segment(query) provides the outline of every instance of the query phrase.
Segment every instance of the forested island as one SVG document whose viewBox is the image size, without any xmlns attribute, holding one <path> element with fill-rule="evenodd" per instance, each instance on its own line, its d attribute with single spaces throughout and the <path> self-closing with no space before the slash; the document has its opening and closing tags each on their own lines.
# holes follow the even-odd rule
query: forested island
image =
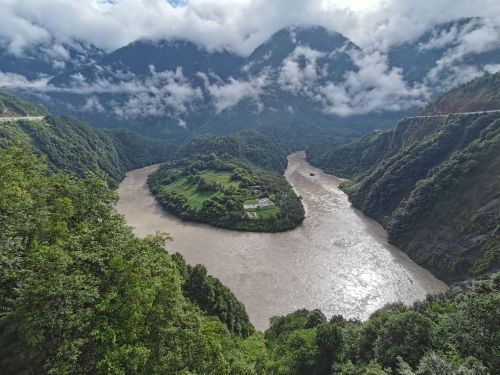
<svg viewBox="0 0 500 375">
<path fill-rule="evenodd" d="M 257 231 L 272 232 L 289 230 L 300 224 L 304 218 L 304 211 L 302 203 L 284 177 L 277 172 L 283 171 L 287 159 L 275 145 L 273 157 L 273 147 L 259 149 L 255 147 L 253 152 L 246 154 L 245 150 L 253 146 L 249 139 L 274 146 L 262 136 L 251 133 L 245 133 L 234 137 L 223 137 L 207 136 L 194 140 L 183 149 L 176 160 L 164 164 L 147 179 L 150 189 L 164 208 L 185 220 L 201 222 L 224 228 L 246 231 Z"/>
</svg>

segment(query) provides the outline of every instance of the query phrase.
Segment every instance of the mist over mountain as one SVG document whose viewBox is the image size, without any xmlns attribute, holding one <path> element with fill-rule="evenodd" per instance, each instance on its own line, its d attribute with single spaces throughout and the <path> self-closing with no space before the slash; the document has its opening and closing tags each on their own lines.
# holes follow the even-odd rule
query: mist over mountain
<svg viewBox="0 0 500 375">
<path fill-rule="evenodd" d="M 4 74 L 14 74 L 24 77 L 27 82 L 10 83 L 11 89 L 23 96 L 23 87 L 29 89 L 24 95 L 41 102 L 55 113 L 69 113 L 100 127 L 127 127 L 146 135 L 183 141 L 199 133 L 229 134 L 246 129 L 255 129 L 278 138 L 290 134 L 281 144 L 290 151 L 306 147 L 318 138 L 336 138 L 347 141 L 363 135 L 372 130 L 392 126 L 396 119 L 419 111 L 429 99 L 450 86 L 467 81 L 486 72 L 495 72 L 500 66 L 500 41 L 494 37 L 500 31 L 490 19 L 469 18 L 438 25 L 428 30 L 416 40 L 392 47 L 386 52 L 371 49 L 363 50 L 343 35 L 320 26 L 304 26 L 288 27 L 278 31 L 246 57 L 227 50 L 211 50 L 202 45 L 183 39 L 140 39 L 94 61 L 103 51 L 86 50 L 86 55 L 71 59 L 72 63 L 45 83 L 33 84 L 30 78 L 44 76 L 56 71 L 40 64 L 40 73 L 23 76 L 20 68 Z"/>
<path fill-rule="evenodd" d="M 99 127 L 127 127 L 148 136 L 184 142 L 201 133 L 231 134 L 249 128 L 276 138 L 289 151 L 305 148 L 317 140 L 334 138 L 341 142 L 349 141 L 375 130 L 392 126 L 401 117 L 417 113 L 433 98 L 452 87 L 469 81 L 485 73 L 494 73 L 500 69 L 500 40 L 499 7 L 466 0 L 456 7 L 443 0 L 431 8 L 404 1 L 345 4 L 341 1 L 282 2 L 265 3 L 253 1 L 247 3 L 200 1 L 175 2 L 153 1 L 144 6 L 120 1 L 91 4 L 69 3 L 64 5 L 48 0 L 44 9 L 23 0 L 4 4 L 0 32 L 0 87 L 47 106 L 54 113 L 68 113 Z M 46 17 L 50 12 L 58 17 Z M 289 12 L 280 11 L 286 6 Z"/>
<path fill-rule="evenodd" d="M 39 44 L 25 51 L 22 51 L 0 40 L 0 70 L 1 84 L 9 86 L 22 85 L 38 79 L 49 78 L 67 71 L 75 70 L 85 65 L 94 64 L 105 55 L 104 51 L 91 44 L 84 42 L 77 42 L 59 43 L 53 40 Z"/>
</svg>

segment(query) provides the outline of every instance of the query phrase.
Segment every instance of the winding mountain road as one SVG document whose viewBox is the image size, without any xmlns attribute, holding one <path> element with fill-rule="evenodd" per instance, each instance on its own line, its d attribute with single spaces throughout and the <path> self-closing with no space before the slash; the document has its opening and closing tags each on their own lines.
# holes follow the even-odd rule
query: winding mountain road
<svg viewBox="0 0 500 375">
<path fill-rule="evenodd" d="M 486 110 L 482 111 L 466 112 L 458 112 L 445 114 L 433 115 L 423 115 L 411 116 L 407 117 L 408 119 L 425 118 L 433 118 L 444 117 L 452 115 L 472 115 L 490 113 L 500 113 L 500 109 L 496 110 Z"/>
<path fill-rule="evenodd" d="M 32 121 L 43 120 L 45 116 L 17 116 L 13 117 L 0 117 L 0 122 L 6 122 L 22 120 Z"/>
</svg>

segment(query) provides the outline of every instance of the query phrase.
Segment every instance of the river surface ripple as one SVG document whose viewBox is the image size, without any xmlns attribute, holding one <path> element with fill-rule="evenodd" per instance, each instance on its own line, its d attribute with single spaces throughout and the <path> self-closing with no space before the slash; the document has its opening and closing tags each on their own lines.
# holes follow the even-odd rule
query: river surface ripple
<svg viewBox="0 0 500 375">
<path fill-rule="evenodd" d="M 170 214 L 164 212 L 146 187 L 146 177 L 158 167 L 152 166 L 128 172 L 118 191 L 120 199 L 116 207 L 139 237 L 159 231 L 169 233 L 175 240 L 167 245 L 168 252 L 180 252 L 190 264 L 203 263 L 210 274 L 220 279 L 245 305 L 251 321 L 260 331 L 268 327 L 270 317 L 285 314 L 300 308 L 321 309 L 328 318 L 335 314 L 341 314 L 348 318 L 367 319 L 371 313 L 389 303 L 400 301 L 409 304 L 428 295 L 445 291 L 446 285 L 409 259 L 401 250 L 387 243 L 387 234 L 379 224 L 352 207 L 345 193 L 338 188 L 341 179 L 325 173 L 306 162 L 304 152 L 297 152 L 288 156 L 289 165 L 284 175 L 303 200 L 306 211 L 306 218 L 303 224 L 295 229 L 284 233 L 246 233 L 215 228 L 207 225 L 185 222 Z"/>
</svg>

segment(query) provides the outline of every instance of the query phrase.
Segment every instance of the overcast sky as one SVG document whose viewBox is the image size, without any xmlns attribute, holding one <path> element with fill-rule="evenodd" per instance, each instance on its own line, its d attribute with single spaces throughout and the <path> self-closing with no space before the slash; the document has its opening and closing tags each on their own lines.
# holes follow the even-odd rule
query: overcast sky
<svg viewBox="0 0 500 375">
<path fill-rule="evenodd" d="M 13 53 L 21 54 L 24 49 L 55 37 L 59 42 L 74 39 L 90 42 L 107 50 L 115 49 L 141 37 L 183 37 L 212 48 L 226 48 L 241 54 L 248 54 L 259 44 L 280 28 L 291 25 L 303 25 L 318 24 L 342 33 L 364 48 L 383 49 L 392 44 L 414 38 L 433 24 L 461 17 L 486 16 L 500 20 L 500 0 L 266 0 L 160 0 L 0 0 L 0 42 Z"/>
</svg>

